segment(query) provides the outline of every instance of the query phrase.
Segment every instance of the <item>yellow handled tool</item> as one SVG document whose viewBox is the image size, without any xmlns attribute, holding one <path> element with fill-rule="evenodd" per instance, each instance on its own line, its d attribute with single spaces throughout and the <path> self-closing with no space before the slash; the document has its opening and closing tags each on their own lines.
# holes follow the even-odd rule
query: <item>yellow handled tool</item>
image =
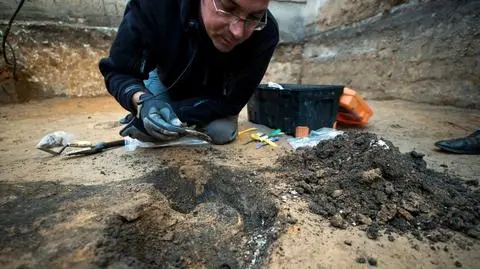
<svg viewBox="0 0 480 269">
<path fill-rule="evenodd" d="M 264 143 L 268 144 L 274 147 L 277 147 L 277 144 L 271 141 L 268 137 L 262 136 L 261 136 L 257 133 L 255 134 L 251 134 L 251 138 L 254 140 Z"/>
<path fill-rule="evenodd" d="M 257 128 L 250 128 L 239 132 L 238 134 L 239 136 L 247 133 L 253 131 L 257 130 Z"/>
</svg>

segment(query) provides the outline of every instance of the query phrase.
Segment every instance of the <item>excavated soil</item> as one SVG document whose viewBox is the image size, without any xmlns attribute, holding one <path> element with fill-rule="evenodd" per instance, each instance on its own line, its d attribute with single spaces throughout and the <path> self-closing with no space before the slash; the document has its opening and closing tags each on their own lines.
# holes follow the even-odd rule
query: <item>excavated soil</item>
<svg viewBox="0 0 480 269">
<path fill-rule="evenodd" d="M 263 176 L 243 168 L 204 161 L 197 163 L 163 161 L 156 164 L 156 170 L 140 178 L 98 185 L 66 185 L 55 182 L 10 183 L 0 180 L 0 233 L 0 253 L 19 259 L 29 252 L 38 251 L 48 258 L 16 263 L 22 268 L 46 268 L 55 263 L 55 268 L 72 268 L 72 264 L 59 265 L 65 256 L 69 262 L 80 259 L 92 268 L 262 268 L 271 241 L 276 239 L 285 222 L 278 214 L 279 209 L 270 192 L 266 190 Z M 210 147 L 192 149 L 191 153 L 222 158 L 221 153 Z M 74 249 L 83 249 L 80 253 L 74 253 L 74 257 L 69 257 Z M 10 264 L 0 259 L 0 265 Z M 139 163 L 131 163 L 134 168 Z"/>
<path fill-rule="evenodd" d="M 371 239 L 376 239 L 384 234 L 389 235 L 393 232 L 400 234 L 410 233 L 418 239 L 428 238 L 432 242 L 447 242 L 453 235 L 453 231 L 459 232 L 474 239 L 480 239 L 480 193 L 478 188 L 478 180 L 465 181 L 428 169 L 422 155 L 414 151 L 402 154 L 390 141 L 382 139 L 371 133 L 359 133 L 351 132 L 330 141 L 322 142 L 314 148 L 306 148 L 298 150 L 293 154 L 280 159 L 283 172 L 292 182 L 297 190 L 309 203 L 310 211 L 329 219 L 332 226 L 341 229 L 354 226 L 366 231 L 367 236 Z"/>
<path fill-rule="evenodd" d="M 81 158 L 52 157 L 34 148 L 40 137 L 54 130 L 63 130 L 73 133 L 79 140 L 104 141 L 118 139 L 118 119 L 124 116 L 124 110 L 110 98 L 59 99 L 0 107 L 0 117 L 5 128 L 0 131 L 0 139 L 3 143 L 0 156 L 0 268 L 272 268 L 365 268 L 377 264 L 377 268 L 478 268 L 480 245 L 474 240 L 477 217 L 474 210 L 478 202 L 477 181 L 479 172 L 477 156 L 451 155 L 433 150 L 433 141 L 467 134 L 480 123 L 478 111 L 396 101 L 381 102 L 369 101 L 377 114 L 368 130 L 389 138 L 404 152 L 414 149 L 427 154 L 424 158 L 431 168 L 472 181 L 464 181 L 429 171 L 418 154 L 400 155 L 387 140 L 384 144 L 371 135 L 349 134 L 341 140 L 330 141 L 315 149 L 300 150 L 293 154 L 287 142 L 283 138 L 277 147 L 254 148 L 246 134 L 228 146 L 203 146 L 153 149 L 138 149 L 134 152 L 117 149 Z M 417 241 L 409 234 L 415 232 L 411 227 L 401 235 L 394 232 L 396 221 L 405 211 L 420 221 L 422 215 L 431 218 L 438 228 L 419 232 L 424 242 Z M 381 192 L 390 197 L 403 197 L 410 192 L 417 194 L 419 203 L 409 207 L 393 200 L 384 203 Z M 376 219 L 384 204 L 387 210 L 391 204 L 397 205 L 397 214 L 383 224 Z M 240 131 L 255 126 L 267 133 L 272 130 L 247 123 L 245 112 L 240 117 Z M 279 169 L 275 162 L 279 155 L 290 155 L 290 160 Z M 459 233 L 453 230 L 447 215 L 451 212 L 458 225 Z M 453 234 L 449 242 L 436 242 L 434 246 L 424 237 L 429 234 L 438 240 L 447 240 Z M 366 229 L 371 226 L 370 237 L 378 236 L 378 240 L 371 240 L 356 227 Z M 354 214 L 360 212 L 366 217 L 361 220 L 371 225 L 361 224 Z M 314 212 L 326 211 L 326 218 L 310 212 L 308 202 Z M 381 189 L 381 182 L 390 182 L 395 189 L 387 188 Z M 361 178 L 376 179 L 369 184 L 358 182 Z M 338 227 L 348 225 L 347 229 L 329 228 L 330 222 Z M 420 185 L 420 175 L 426 184 Z"/>
<path fill-rule="evenodd" d="M 205 164 L 206 165 L 188 165 L 156 171 L 145 177 L 137 180 L 137 183 L 146 184 L 156 193 L 154 201 L 131 214 L 113 214 L 107 218 L 103 239 L 98 242 L 95 251 L 97 265 L 102 268 L 110 266 L 136 268 L 260 268 L 273 235 L 278 233 L 280 222 L 274 227 L 278 211 L 277 207 L 267 192 L 257 190 L 263 189 L 256 175 L 246 171 Z"/>
</svg>

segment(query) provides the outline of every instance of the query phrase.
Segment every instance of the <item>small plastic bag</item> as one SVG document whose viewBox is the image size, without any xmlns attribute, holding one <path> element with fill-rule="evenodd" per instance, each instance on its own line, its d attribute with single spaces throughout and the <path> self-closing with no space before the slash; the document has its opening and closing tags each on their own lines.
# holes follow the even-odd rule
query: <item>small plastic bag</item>
<svg viewBox="0 0 480 269">
<path fill-rule="evenodd" d="M 196 137 L 189 136 L 185 136 L 173 141 L 157 142 L 143 142 L 139 140 L 129 137 L 125 137 L 125 150 L 129 152 L 135 151 L 137 147 L 144 148 L 157 148 L 173 146 L 184 146 L 201 145 L 208 144 L 208 142 Z"/>
<path fill-rule="evenodd" d="M 329 140 L 334 138 L 339 135 L 343 135 L 345 133 L 342 131 L 340 131 L 332 128 L 328 128 L 324 127 L 326 128 L 321 128 L 317 130 L 311 131 L 308 137 L 296 138 L 291 138 L 287 139 L 288 143 L 296 150 L 297 148 L 306 147 L 315 147 L 320 141 Z"/>
<path fill-rule="evenodd" d="M 267 83 L 268 87 L 277 89 L 282 90 L 284 90 L 283 86 L 277 83 L 273 82 L 269 82 Z"/>
<path fill-rule="evenodd" d="M 36 146 L 36 148 L 48 148 L 46 149 L 57 147 L 64 146 L 68 145 L 74 141 L 74 135 L 70 133 L 68 133 L 64 131 L 56 131 L 46 135 L 40 140 Z"/>
</svg>

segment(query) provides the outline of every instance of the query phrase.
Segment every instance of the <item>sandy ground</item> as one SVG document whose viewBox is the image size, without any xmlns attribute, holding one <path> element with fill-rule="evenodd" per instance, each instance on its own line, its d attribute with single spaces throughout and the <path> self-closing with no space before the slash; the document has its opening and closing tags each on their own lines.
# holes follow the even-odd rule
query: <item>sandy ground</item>
<svg viewBox="0 0 480 269">
<path fill-rule="evenodd" d="M 293 151 L 284 140 L 278 148 L 265 147 L 257 150 L 253 144 L 244 145 L 249 139 L 243 136 L 228 146 L 213 146 L 214 154 L 202 154 L 191 147 L 178 147 L 158 149 L 141 149 L 128 153 L 122 148 L 111 150 L 98 155 L 70 159 L 51 157 L 34 147 L 43 135 L 53 131 L 63 130 L 74 134 L 79 140 L 105 141 L 119 138 L 118 132 L 121 127 L 116 123 L 125 113 L 111 98 L 55 99 L 25 104 L 0 106 L 0 121 L 3 127 L 0 131 L 2 146 L 0 150 L 0 182 L 5 186 L 27 189 L 31 186 L 41 186 L 23 192 L 39 198 L 55 196 L 54 188 L 62 188 L 61 193 L 67 193 L 80 198 L 73 200 L 68 197 L 49 211 L 56 219 L 34 219 L 31 225 L 25 228 L 2 210 L 5 205 L 19 197 L 12 195 L 0 197 L 0 216 L 5 223 L 12 223 L 19 227 L 19 234 L 29 234 L 28 230 L 34 228 L 41 239 L 33 240 L 33 245 L 7 242 L 9 247 L 0 248 L 0 267 L 5 268 L 15 268 L 20 265 L 35 265 L 39 268 L 89 268 L 88 264 L 94 257 L 94 239 L 99 236 L 103 227 L 102 216 L 107 212 L 127 209 L 142 198 L 130 193 L 106 192 L 105 196 L 111 196 L 110 200 L 95 195 L 86 200 L 81 200 L 81 193 L 117 182 L 122 182 L 141 177 L 151 172 L 174 163 L 193 166 L 204 160 L 223 165 L 246 168 L 256 171 L 266 167 L 273 167 L 277 157 Z M 355 263 L 357 257 L 373 257 L 378 261 L 378 268 L 454 268 L 457 261 L 465 268 L 478 268 L 480 247 L 476 244 L 466 247 L 458 243 L 465 240 L 459 235 L 447 244 L 441 243 L 431 246 L 425 241 L 421 242 L 411 238 L 396 236 L 395 242 L 389 242 L 385 236 L 375 241 L 368 239 L 363 232 L 352 228 L 345 230 L 334 230 L 322 218 L 309 212 L 304 202 L 299 198 L 290 194 L 280 179 L 280 184 L 268 185 L 271 192 L 277 195 L 281 215 L 289 214 L 297 220 L 271 245 L 265 268 L 368 268 L 367 264 Z M 480 179 L 480 156 L 452 155 L 436 151 L 433 145 L 436 140 L 467 135 L 480 126 L 480 111 L 418 104 L 395 100 L 391 101 L 369 101 L 376 114 L 366 129 L 390 140 L 404 152 L 415 150 L 424 154 L 430 168 L 452 174 L 464 179 Z M 266 132 L 270 129 L 249 123 L 244 110 L 240 119 L 240 130 L 254 126 Z M 265 180 L 279 181 L 268 174 L 264 174 Z M 67 209 L 75 208 L 75 213 L 67 214 Z M 69 240 L 71 234 L 76 234 L 75 240 Z M 345 240 L 351 241 L 351 245 L 345 244 Z M 59 185 L 49 187 L 52 182 Z"/>
</svg>

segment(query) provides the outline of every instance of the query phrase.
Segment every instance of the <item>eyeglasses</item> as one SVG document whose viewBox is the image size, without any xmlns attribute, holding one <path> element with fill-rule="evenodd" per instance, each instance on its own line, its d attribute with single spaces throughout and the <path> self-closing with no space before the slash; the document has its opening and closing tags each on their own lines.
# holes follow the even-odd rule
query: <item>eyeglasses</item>
<svg viewBox="0 0 480 269">
<path fill-rule="evenodd" d="M 214 7 L 216 12 L 221 14 L 232 19 L 231 23 L 242 22 L 244 25 L 245 29 L 253 30 L 255 31 L 259 31 L 263 29 L 267 24 L 267 12 L 265 12 L 263 21 L 261 20 L 257 20 L 245 18 L 245 19 L 238 16 L 234 14 L 217 7 L 220 6 L 221 8 L 222 4 L 217 2 L 220 0 L 212 0 L 213 4 Z"/>
</svg>

